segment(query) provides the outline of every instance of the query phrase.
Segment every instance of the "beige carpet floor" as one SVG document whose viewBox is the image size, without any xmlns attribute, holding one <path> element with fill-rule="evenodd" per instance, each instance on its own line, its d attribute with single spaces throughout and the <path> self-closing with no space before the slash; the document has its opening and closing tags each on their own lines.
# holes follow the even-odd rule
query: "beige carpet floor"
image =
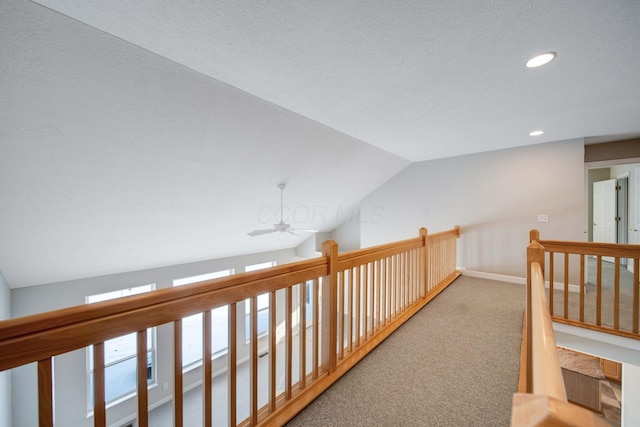
<svg viewBox="0 0 640 427">
<path fill-rule="evenodd" d="M 291 421 L 288 426 L 492 426 L 509 426 L 510 420 L 512 395 L 517 389 L 523 311 L 525 306 L 525 286 L 463 276 L 457 280 Z"/>
</svg>

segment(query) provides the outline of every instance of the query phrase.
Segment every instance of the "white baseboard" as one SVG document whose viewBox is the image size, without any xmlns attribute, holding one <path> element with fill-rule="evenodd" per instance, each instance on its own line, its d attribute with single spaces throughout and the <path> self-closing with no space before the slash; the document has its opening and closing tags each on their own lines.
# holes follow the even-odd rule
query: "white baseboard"
<svg viewBox="0 0 640 427">
<path fill-rule="evenodd" d="M 472 270 L 467 269 L 463 267 L 458 267 L 458 269 L 462 274 L 464 276 L 487 279 L 505 282 L 520 284 L 526 285 L 526 278 L 519 277 L 478 271 Z"/>
<path fill-rule="evenodd" d="M 514 276 L 504 275 L 493 273 L 484 272 L 472 270 L 469 270 L 463 267 L 457 267 L 464 277 L 465 276 L 473 277 L 499 281 L 513 283 L 526 285 L 526 278 Z M 574 292 L 579 293 L 580 289 L 579 285 L 569 284 L 569 292 Z M 554 289 L 559 290 L 564 289 L 564 283 L 554 282 Z M 549 289 L 549 282 L 545 280 L 545 287 Z"/>
</svg>

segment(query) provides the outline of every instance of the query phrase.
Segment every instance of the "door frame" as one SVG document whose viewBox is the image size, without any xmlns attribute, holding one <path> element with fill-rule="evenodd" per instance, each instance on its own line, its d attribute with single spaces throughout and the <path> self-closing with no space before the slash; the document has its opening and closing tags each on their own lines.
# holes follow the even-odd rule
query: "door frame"
<svg viewBox="0 0 640 427">
<path fill-rule="evenodd" d="M 584 183 L 583 187 L 584 207 L 583 211 L 584 237 L 584 241 L 593 241 L 589 237 L 589 230 L 593 221 L 589 221 L 590 214 L 593 210 L 593 201 L 590 195 L 589 169 L 598 169 L 616 166 L 618 165 L 637 164 L 640 168 L 640 157 L 635 158 L 619 159 L 584 163 Z"/>
</svg>

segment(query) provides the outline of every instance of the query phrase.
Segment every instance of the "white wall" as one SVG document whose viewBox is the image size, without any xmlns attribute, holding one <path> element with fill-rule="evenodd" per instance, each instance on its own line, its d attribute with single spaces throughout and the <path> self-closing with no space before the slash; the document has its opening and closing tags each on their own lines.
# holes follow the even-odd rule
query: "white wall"
<svg viewBox="0 0 640 427">
<path fill-rule="evenodd" d="M 358 211 L 355 215 L 348 219 L 330 233 L 331 239 L 338 243 L 339 252 L 343 252 L 355 250 L 361 248 L 361 238 L 360 234 L 361 230 L 360 219 L 360 215 Z"/>
<path fill-rule="evenodd" d="M 360 243 L 360 217 L 357 211 L 355 215 L 347 219 L 340 225 L 330 232 L 319 232 L 314 234 L 308 239 L 296 248 L 296 255 L 306 258 L 312 258 L 320 256 L 322 252 L 322 245 L 327 240 L 334 240 L 338 245 L 339 252 L 343 252 L 355 250 L 361 248 Z"/>
<path fill-rule="evenodd" d="M 630 427 L 640 425 L 640 366 L 629 364 L 622 364 L 622 398 L 623 404 L 621 410 L 621 427 Z"/>
<path fill-rule="evenodd" d="M 521 277 L 525 277 L 526 248 L 530 229 L 536 228 L 540 230 L 542 238 L 566 240 L 585 240 L 584 207 L 584 152 L 583 139 L 578 139 L 415 163 L 372 193 L 361 202 L 361 238 L 363 247 L 416 236 L 420 227 L 427 227 L 430 232 L 442 231 L 456 225 L 461 225 L 462 236 L 459 242 L 458 265 L 471 270 Z M 537 223 L 538 213 L 549 214 L 550 223 Z"/>
<path fill-rule="evenodd" d="M 274 260 L 279 264 L 300 261 L 293 249 L 220 259 L 160 268 L 23 288 L 11 289 L 12 315 L 17 317 L 86 303 L 85 296 L 131 287 L 155 283 L 157 289 L 172 287 L 173 280 L 232 268 L 237 272 L 243 272 L 245 266 Z M 55 416 L 57 425 L 93 426 L 93 418 L 87 418 L 86 398 L 86 351 L 82 349 L 54 358 Z M 13 422 L 13 427 L 37 425 L 36 373 L 35 364 L 12 370 Z M 170 397 L 173 387 L 172 355 L 173 339 L 172 325 L 163 325 L 157 328 L 157 370 L 156 381 L 158 386 L 149 389 L 149 402 L 151 406 Z M 125 420 L 137 411 L 135 399 L 130 399 L 109 409 L 107 415 L 108 426 L 117 421 Z M 197 369 L 185 375 L 184 382 L 185 388 L 202 378 Z M 244 331 L 244 306 L 238 306 L 238 331 Z M 213 368 L 214 372 L 226 366 L 226 358 L 217 359 Z M 239 361 L 248 354 L 246 349 L 240 348 L 238 354 Z M 169 388 L 165 391 L 162 386 L 166 383 Z"/>
<path fill-rule="evenodd" d="M 0 426 L 12 426 L 11 417 L 11 371 L 4 371 L 0 373 Z M 0 321 L 11 317 L 10 300 L 10 290 L 2 273 L 0 270 Z"/>
</svg>

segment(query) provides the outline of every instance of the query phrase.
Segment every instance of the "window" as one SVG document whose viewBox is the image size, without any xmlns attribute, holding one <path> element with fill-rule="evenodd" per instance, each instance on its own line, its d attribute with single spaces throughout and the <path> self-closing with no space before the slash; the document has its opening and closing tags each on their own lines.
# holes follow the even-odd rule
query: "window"
<svg viewBox="0 0 640 427">
<path fill-rule="evenodd" d="M 105 401 L 109 403 L 128 394 L 135 393 L 137 382 L 136 368 L 137 334 L 132 333 L 105 341 L 104 345 L 105 359 Z M 147 292 L 155 289 L 155 284 L 147 285 L 99 294 L 86 297 L 86 303 L 94 303 Z M 155 327 L 147 330 L 147 381 L 150 385 L 154 380 Z M 89 389 L 89 407 L 93 408 L 93 345 L 87 349 L 87 382 Z"/>
<path fill-rule="evenodd" d="M 268 334 L 269 320 L 269 294 L 265 293 L 257 296 L 257 333 L 259 337 Z M 250 323 L 251 299 L 248 299 L 245 304 L 245 314 L 246 318 L 245 325 L 245 335 L 248 341 L 250 334 Z M 251 265 L 245 267 L 245 272 L 249 272 L 272 267 L 276 265 L 276 260 L 267 262 Z"/>
<path fill-rule="evenodd" d="M 188 369 L 196 366 L 202 361 L 203 347 L 202 336 L 203 332 L 202 317 L 202 313 L 198 313 L 182 319 L 182 348 L 183 368 Z M 212 310 L 212 354 L 215 356 L 226 353 L 228 348 L 228 306 L 223 306 Z M 235 270 L 229 269 L 211 273 L 174 280 L 173 286 L 180 286 L 227 276 L 232 275 Z"/>
</svg>

